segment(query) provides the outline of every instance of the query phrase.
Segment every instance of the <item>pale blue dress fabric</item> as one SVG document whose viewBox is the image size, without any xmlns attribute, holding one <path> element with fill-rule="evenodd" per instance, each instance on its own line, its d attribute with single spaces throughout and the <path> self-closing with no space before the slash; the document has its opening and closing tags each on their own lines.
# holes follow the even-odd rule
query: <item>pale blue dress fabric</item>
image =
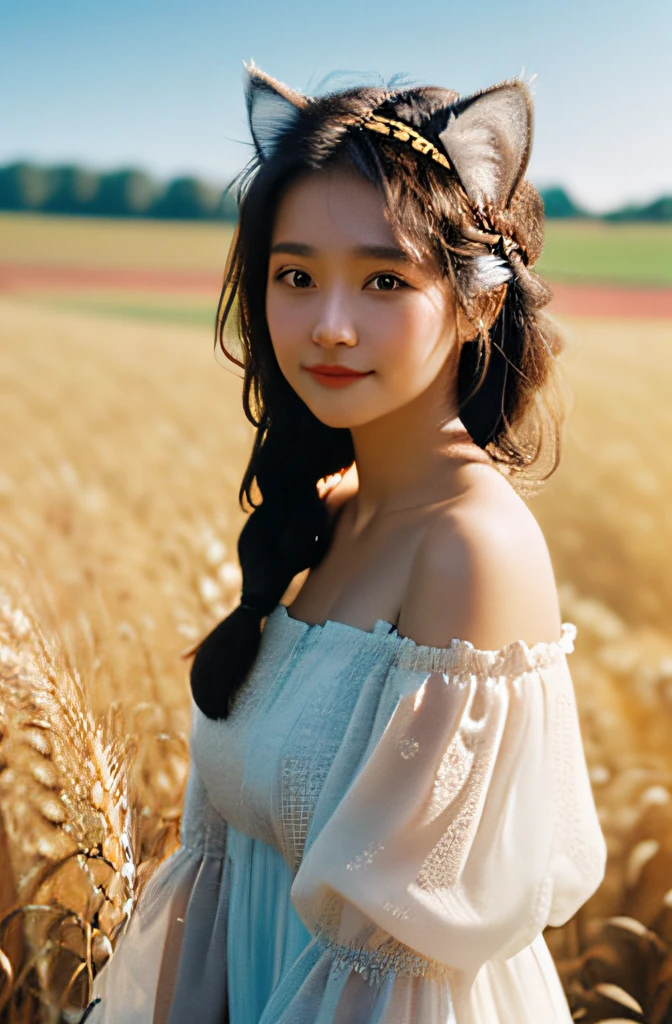
<svg viewBox="0 0 672 1024">
<path fill-rule="evenodd" d="M 565 622 L 558 642 L 528 647 L 519 640 L 497 651 L 480 651 L 461 639 L 444 649 L 419 646 L 381 619 L 370 633 L 335 621 L 313 626 L 292 618 L 281 603 L 266 620 L 259 653 L 228 721 L 211 721 L 193 705 L 190 771 L 178 850 L 159 866 L 142 895 L 113 956 L 96 979 L 87 1024 L 437 1024 L 570 1024 L 571 1016 L 542 929 L 568 921 L 605 877 L 606 848 L 591 791 L 568 662 L 577 627 Z"/>
</svg>

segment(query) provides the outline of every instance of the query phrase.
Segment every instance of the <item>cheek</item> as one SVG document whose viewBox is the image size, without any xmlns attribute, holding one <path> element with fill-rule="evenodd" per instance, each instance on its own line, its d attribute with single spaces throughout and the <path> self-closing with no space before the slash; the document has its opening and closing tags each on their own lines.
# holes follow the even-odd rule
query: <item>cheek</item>
<svg viewBox="0 0 672 1024">
<path fill-rule="evenodd" d="M 284 297 L 275 289 L 269 289 L 266 300 L 266 314 L 270 337 L 281 370 L 293 351 L 300 346 L 305 326 L 301 310 L 298 303 L 286 301 Z"/>
<path fill-rule="evenodd" d="M 454 341 L 453 321 L 444 303 L 438 303 L 424 294 L 416 294 L 409 299 L 388 307 L 378 321 L 377 330 L 381 339 L 381 347 L 387 356 L 381 369 L 385 370 L 386 363 L 389 376 L 404 381 L 420 378 L 430 380 L 442 366 Z"/>
</svg>

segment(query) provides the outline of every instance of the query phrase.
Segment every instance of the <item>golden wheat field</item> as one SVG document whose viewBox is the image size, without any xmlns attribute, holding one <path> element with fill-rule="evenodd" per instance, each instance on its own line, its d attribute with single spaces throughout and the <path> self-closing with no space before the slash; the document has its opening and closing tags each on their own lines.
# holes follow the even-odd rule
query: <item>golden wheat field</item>
<svg viewBox="0 0 672 1024">
<path fill-rule="evenodd" d="M 189 706 L 188 663 L 179 654 L 237 603 L 240 582 L 235 543 L 244 519 L 236 497 L 253 436 L 240 405 L 240 379 L 215 360 L 211 325 L 97 309 L 67 309 L 42 293 L 17 290 L 0 294 L 0 566 L 0 1021 L 77 1022 L 88 999 L 93 975 L 111 953 L 151 872 L 176 846 L 188 764 Z M 672 1021 L 672 641 L 667 624 L 672 613 L 672 522 L 668 510 L 672 497 L 671 409 L 667 402 L 672 382 L 672 321 L 564 317 L 568 348 L 562 358 L 574 395 L 560 469 L 530 505 L 544 529 L 555 568 L 563 616 L 578 627 L 572 667 L 588 764 L 610 854 L 604 884 L 567 926 L 546 932 L 576 1022 L 631 1020 L 659 1024 Z M 222 237 L 213 237 L 213 249 L 196 269 L 210 270 L 219 258 Z M 65 249 L 63 259 L 78 267 L 88 257 Z M 215 292 L 197 300 L 214 316 Z M 154 257 L 133 247 L 139 268 Z M 128 244 L 121 231 L 117 262 Z"/>
</svg>

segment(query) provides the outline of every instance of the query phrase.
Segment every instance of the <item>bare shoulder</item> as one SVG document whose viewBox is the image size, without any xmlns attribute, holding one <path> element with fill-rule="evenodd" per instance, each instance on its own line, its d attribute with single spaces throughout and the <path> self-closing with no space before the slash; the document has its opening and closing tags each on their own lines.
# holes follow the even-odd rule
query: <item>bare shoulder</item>
<svg viewBox="0 0 672 1024">
<path fill-rule="evenodd" d="M 399 634 L 411 637 L 416 643 L 445 648 L 453 638 L 468 640 L 479 650 L 496 650 L 515 640 L 524 640 L 530 647 L 538 642 L 553 642 L 561 637 L 561 619 L 556 582 L 549 552 L 543 533 L 533 514 L 524 501 L 497 471 L 482 476 L 457 506 L 439 511 L 426 530 L 415 555 L 398 625 Z"/>
</svg>

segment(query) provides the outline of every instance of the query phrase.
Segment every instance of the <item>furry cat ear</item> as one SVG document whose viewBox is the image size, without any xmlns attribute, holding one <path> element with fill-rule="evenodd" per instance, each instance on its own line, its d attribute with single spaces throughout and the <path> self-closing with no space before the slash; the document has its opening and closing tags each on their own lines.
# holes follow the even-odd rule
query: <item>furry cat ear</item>
<svg viewBox="0 0 672 1024">
<path fill-rule="evenodd" d="M 250 129 L 257 152 L 263 161 L 268 159 L 272 153 L 279 135 L 294 124 L 300 113 L 309 103 L 306 97 L 261 71 L 251 61 L 249 65 L 245 62 L 245 91 Z"/>
<path fill-rule="evenodd" d="M 523 81 L 514 80 L 490 88 L 456 102 L 448 111 L 448 123 L 439 136 L 467 194 L 474 205 L 481 209 L 489 205 L 501 210 L 507 206 L 526 170 L 529 160 L 532 139 L 533 111 L 529 89 Z"/>
</svg>

